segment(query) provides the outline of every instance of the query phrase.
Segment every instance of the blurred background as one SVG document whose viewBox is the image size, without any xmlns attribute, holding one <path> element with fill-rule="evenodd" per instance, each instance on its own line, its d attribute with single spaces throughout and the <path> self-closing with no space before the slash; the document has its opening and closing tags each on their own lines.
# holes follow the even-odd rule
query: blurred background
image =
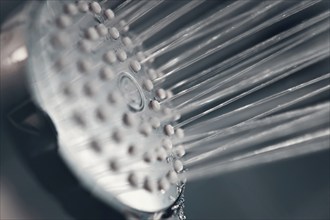
<svg viewBox="0 0 330 220">
<path fill-rule="evenodd" d="M 297 219 L 330 219 L 330 151 L 323 152 L 252 168 L 245 169 L 213 178 L 187 184 L 185 195 L 185 211 L 188 219 Z M 33 175 L 20 159 L 15 148 L 25 146 L 15 146 L 8 134 L 6 128 L 6 109 L 1 108 L 1 159 L 1 175 L 0 208 L 1 220 L 14 219 L 50 219 L 71 219 L 49 193 L 44 190 L 34 178 Z M 24 1 L 15 0 L 0 0 L 1 24 L 17 6 Z M 5 106 L 4 100 L 1 93 L 1 106 Z"/>
</svg>

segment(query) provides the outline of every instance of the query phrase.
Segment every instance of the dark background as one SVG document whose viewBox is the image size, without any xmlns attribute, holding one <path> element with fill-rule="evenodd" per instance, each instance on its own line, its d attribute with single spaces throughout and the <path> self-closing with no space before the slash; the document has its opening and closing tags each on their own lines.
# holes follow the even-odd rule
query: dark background
<svg viewBox="0 0 330 220">
<path fill-rule="evenodd" d="M 215 178 L 187 184 L 185 195 L 185 209 L 188 219 L 298 219 L 309 219 L 313 220 L 330 218 L 330 177 L 329 150 L 323 152 L 254 168 L 250 168 L 219 176 Z M 6 132 L 6 128 L 4 124 L 5 111 L 1 110 L 1 156 L 0 160 L 1 164 L 1 211 L 1 220 L 14 219 L 20 220 L 29 219 L 70 219 L 57 202 L 34 180 L 33 176 L 20 160 L 12 143 Z M 10 0 L 0 0 L 1 23 L 16 6 L 24 1 Z"/>
</svg>

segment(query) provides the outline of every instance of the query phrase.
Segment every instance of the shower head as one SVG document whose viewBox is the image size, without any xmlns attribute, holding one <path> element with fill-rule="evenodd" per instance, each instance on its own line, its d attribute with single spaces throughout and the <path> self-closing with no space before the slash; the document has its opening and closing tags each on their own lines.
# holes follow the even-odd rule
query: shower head
<svg viewBox="0 0 330 220">
<path fill-rule="evenodd" d="M 32 1 L 25 5 L 20 19 L 28 19 L 20 29 L 14 28 L 16 32 L 13 36 L 17 37 L 17 30 L 22 31 L 24 38 L 18 40 L 5 36 L 1 42 L 12 41 L 20 46 L 15 48 L 15 55 L 5 56 L 8 66 L 14 66 L 27 58 L 24 68 L 28 90 L 35 104 L 50 120 L 56 131 L 59 154 L 82 184 L 93 194 L 111 206 L 124 213 L 149 213 L 149 215 L 160 215 L 175 206 L 183 191 L 184 177 L 178 177 L 183 175 L 183 165 L 180 159 L 185 153 L 183 145 L 177 145 L 173 143 L 185 135 L 182 129 L 173 127 L 178 114 L 167 104 L 159 104 L 172 94 L 154 83 L 150 75 L 158 74 L 150 65 L 141 63 L 142 55 L 129 33 L 124 31 L 122 18 L 117 18 L 111 7 L 118 2 L 105 3 L 82 1 Z M 13 27 L 13 21 L 3 27 Z"/>
</svg>

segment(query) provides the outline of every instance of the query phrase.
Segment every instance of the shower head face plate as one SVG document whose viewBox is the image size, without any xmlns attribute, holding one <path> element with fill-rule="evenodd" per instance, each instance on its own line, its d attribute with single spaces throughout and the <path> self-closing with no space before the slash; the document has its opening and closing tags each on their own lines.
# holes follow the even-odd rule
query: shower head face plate
<svg viewBox="0 0 330 220">
<path fill-rule="evenodd" d="M 29 53 L 28 68 L 28 79 L 35 102 L 49 115 L 57 129 L 60 154 L 75 174 L 90 191 L 113 206 L 121 210 L 131 209 L 146 212 L 156 212 L 166 209 L 172 205 L 179 196 L 178 186 L 181 184 L 180 177 L 183 168 L 180 159 L 183 155 L 177 153 L 176 139 L 180 137 L 173 128 L 175 113 L 170 107 L 160 102 L 167 97 L 163 90 L 154 84 L 147 74 L 150 67 L 139 62 L 139 48 L 134 46 L 134 42 L 127 33 L 119 27 L 120 22 L 106 3 L 79 1 L 47 1 L 45 2 L 35 2 L 31 5 L 33 9 L 27 45 Z"/>
</svg>

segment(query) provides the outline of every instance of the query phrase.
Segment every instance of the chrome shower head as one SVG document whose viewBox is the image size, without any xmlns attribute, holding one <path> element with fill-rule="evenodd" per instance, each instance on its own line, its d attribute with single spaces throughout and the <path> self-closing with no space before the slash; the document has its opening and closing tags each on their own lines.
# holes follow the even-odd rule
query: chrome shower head
<svg viewBox="0 0 330 220">
<path fill-rule="evenodd" d="M 185 153 L 183 145 L 175 145 L 176 141 L 184 136 L 183 129 L 173 127 L 178 116 L 169 104 L 159 104 L 172 94 L 152 82 L 158 75 L 150 65 L 141 63 L 142 55 L 131 36 L 122 25 L 124 21 L 116 16 L 111 8 L 111 3 L 90 1 L 32 1 L 24 6 L 22 17 L 28 20 L 20 30 L 24 33 L 25 38 L 18 40 L 22 45 L 15 51 L 23 60 L 28 59 L 25 68 L 28 88 L 34 102 L 50 119 L 56 130 L 59 154 L 83 185 L 93 194 L 121 212 L 130 213 L 148 213 L 156 216 L 176 205 L 183 190 L 183 165 L 180 159 Z"/>
</svg>

